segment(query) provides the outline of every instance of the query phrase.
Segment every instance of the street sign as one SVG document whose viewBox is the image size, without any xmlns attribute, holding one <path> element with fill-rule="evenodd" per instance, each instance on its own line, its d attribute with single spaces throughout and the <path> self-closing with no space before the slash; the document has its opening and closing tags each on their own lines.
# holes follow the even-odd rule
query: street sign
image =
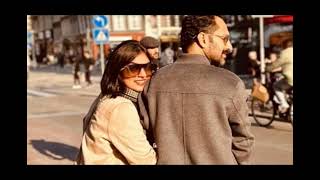
<svg viewBox="0 0 320 180">
<path fill-rule="evenodd" d="M 94 25 L 95 26 L 99 28 L 102 28 L 108 25 L 109 20 L 108 20 L 107 16 L 103 15 L 97 15 L 93 17 L 92 21 Z"/>
<path fill-rule="evenodd" d="M 107 16 L 103 15 L 95 15 L 92 20 L 92 24 L 93 23 L 95 27 L 93 30 L 92 28 L 93 38 L 96 44 L 100 44 L 100 54 L 101 68 L 101 72 L 103 75 L 105 62 L 104 55 L 103 44 L 105 44 L 109 43 L 109 29 L 108 25 L 109 21 Z"/>
<path fill-rule="evenodd" d="M 93 37 L 96 44 L 105 44 L 109 42 L 109 33 L 108 29 L 100 28 L 95 28 L 94 30 L 93 28 L 92 34 L 93 32 Z"/>
</svg>

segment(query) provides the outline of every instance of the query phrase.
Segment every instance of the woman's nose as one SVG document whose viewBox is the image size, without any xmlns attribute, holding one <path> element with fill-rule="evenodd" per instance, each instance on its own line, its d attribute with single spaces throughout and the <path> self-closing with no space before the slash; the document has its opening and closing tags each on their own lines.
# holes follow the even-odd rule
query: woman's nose
<svg viewBox="0 0 320 180">
<path fill-rule="evenodd" d="M 146 77 L 147 75 L 144 68 L 141 68 L 139 73 L 138 76 L 141 77 Z"/>
</svg>

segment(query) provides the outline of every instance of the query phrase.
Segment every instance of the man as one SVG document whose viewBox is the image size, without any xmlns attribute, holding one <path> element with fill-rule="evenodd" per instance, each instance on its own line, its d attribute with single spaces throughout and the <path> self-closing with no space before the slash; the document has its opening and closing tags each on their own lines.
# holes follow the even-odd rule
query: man
<svg viewBox="0 0 320 180">
<path fill-rule="evenodd" d="M 158 69 L 159 67 L 159 48 L 160 42 L 156 39 L 152 37 L 148 36 L 146 36 L 140 41 L 141 45 L 145 47 L 147 51 L 147 55 L 151 62 L 157 65 Z"/>
<path fill-rule="evenodd" d="M 233 73 L 225 69 L 215 67 L 224 62 L 226 54 L 232 51 L 232 47 L 229 40 L 229 33 L 225 23 L 219 16 L 185 16 L 182 22 L 181 37 L 181 45 L 184 53 L 172 64 L 162 68 L 157 71 L 145 87 L 143 92 L 139 98 L 139 105 L 144 127 L 147 131 L 152 133 L 157 147 L 158 159 L 158 164 L 250 164 L 250 160 L 254 141 L 254 137 L 250 131 L 250 122 L 248 118 L 248 107 L 246 103 L 247 95 L 243 82 Z M 211 67 L 210 63 L 216 65 Z"/>
<path fill-rule="evenodd" d="M 73 65 L 73 69 L 74 85 L 71 87 L 74 89 L 78 89 L 82 88 L 80 84 L 81 84 L 80 79 L 80 65 L 83 61 L 81 53 L 81 51 L 80 47 L 78 47 L 76 52 L 72 49 L 69 50 L 69 55 L 70 63 L 71 61 Z"/>
<path fill-rule="evenodd" d="M 249 70 L 249 71 L 253 77 L 253 84 L 254 86 L 259 84 L 260 74 L 261 74 L 260 71 L 260 60 L 257 59 L 257 52 L 254 50 L 252 50 L 248 52 Z"/>
<path fill-rule="evenodd" d="M 83 63 L 84 63 L 85 71 L 85 79 L 87 83 L 87 87 L 88 86 L 92 85 L 91 78 L 91 72 L 93 68 L 95 62 L 93 58 L 91 56 L 89 50 L 84 50 Z"/>
<path fill-rule="evenodd" d="M 168 44 L 167 46 L 161 54 L 161 59 L 159 64 L 160 66 L 160 68 L 173 63 L 174 59 L 174 52 L 171 47 L 172 47 L 172 44 Z"/>
<path fill-rule="evenodd" d="M 284 90 L 286 91 L 292 88 L 293 86 L 293 43 L 291 39 L 288 39 L 283 42 L 283 48 L 284 48 L 280 54 L 280 57 L 270 65 L 266 67 L 267 72 L 268 71 L 273 71 L 273 72 L 281 68 L 283 74 L 285 78 L 275 83 L 274 84 L 273 86 L 275 90 L 275 93 L 278 98 L 280 102 L 279 110 L 283 113 L 284 112 L 289 108 L 289 104 L 286 100 L 285 95 L 282 91 Z"/>
</svg>

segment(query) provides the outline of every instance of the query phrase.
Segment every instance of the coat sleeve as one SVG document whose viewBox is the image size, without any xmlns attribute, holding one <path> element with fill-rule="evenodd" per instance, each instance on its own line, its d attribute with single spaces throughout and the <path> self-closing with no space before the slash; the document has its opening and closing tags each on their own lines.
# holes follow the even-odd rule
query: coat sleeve
<svg viewBox="0 0 320 180">
<path fill-rule="evenodd" d="M 138 108 L 141 120 L 141 123 L 146 133 L 149 143 L 152 144 L 154 143 L 153 131 L 149 115 L 149 107 L 148 94 L 147 94 L 149 87 L 150 81 L 148 81 L 145 86 L 143 92 L 140 93 L 138 97 Z"/>
<path fill-rule="evenodd" d="M 111 118 L 109 122 L 108 131 L 108 135 L 110 139 L 113 144 L 121 153 L 127 160 L 129 164 L 156 164 L 156 153 L 147 140 L 146 135 L 145 135 L 135 106 L 129 103 L 121 103 L 112 111 Z"/>
<path fill-rule="evenodd" d="M 229 117 L 229 121 L 232 132 L 232 151 L 235 157 L 238 164 L 251 164 L 251 159 L 254 142 L 254 136 L 250 131 L 251 123 L 248 117 L 248 106 L 246 101 L 248 96 L 245 90 L 244 82 L 240 81 L 237 86 L 237 90 L 235 94 L 232 99 L 231 112 Z"/>
</svg>

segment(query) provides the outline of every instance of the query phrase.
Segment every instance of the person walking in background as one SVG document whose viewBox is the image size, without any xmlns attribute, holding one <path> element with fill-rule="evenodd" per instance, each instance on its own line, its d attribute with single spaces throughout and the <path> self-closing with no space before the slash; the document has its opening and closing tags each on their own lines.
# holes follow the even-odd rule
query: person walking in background
<svg viewBox="0 0 320 180">
<path fill-rule="evenodd" d="M 139 97 L 139 109 L 147 132 L 152 134 L 157 151 L 158 159 L 157 164 L 230 164 L 234 165 L 239 164 L 250 164 L 253 149 L 254 137 L 250 130 L 251 123 L 248 117 L 248 106 L 246 101 L 248 97 L 243 81 L 235 74 L 225 69 L 217 67 L 225 61 L 226 55 L 232 51 L 232 47 L 229 38 L 229 32 L 225 23 L 219 16 L 211 15 L 206 15 L 202 16 L 185 16 L 182 22 L 182 27 L 180 35 L 182 49 L 184 53 L 172 64 L 158 70 L 147 84 Z"/>
<path fill-rule="evenodd" d="M 55 46 L 53 50 L 54 54 L 54 58 L 56 59 L 55 68 L 59 73 L 64 67 L 64 54 L 63 54 L 61 49 L 59 48 L 61 47 L 56 46 L 56 48 Z M 58 67 L 59 65 L 59 69 Z"/>
<path fill-rule="evenodd" d="M 27 79 L 28 81 L 30 69 L 31 63 L 30 56 L 29 55 L 29 51 L 27 48 Z"/>
<path fill-rule="evenodd" d="M 91 78 L 91 72 L 95 63 L 95 60 L 90 56 L 90 52 L 87 50 L 85 50 L 84 53 L 83 60 L 85 71 L 85 80 L 87 84 L 87 86 L 88 86 L 92 85 Z"/>
<path fill-rule="evenodd" d="M 156 70 L 156 66 L 150 62 L 146 54 L 146 50 L 138 41 L 132 40 L 121 42 L 111 53 L 101 81 L 101 93 L 93 103 L 83 122 L 83 135 L 79 153 L 76 159 L 76 164 L 80 165 L 95 164 L 123 165 L 134 164 L 156 164 L 156 154 L 153 148 L 148 142 L 136 108 L 138 94 L 142 91 L 144 86 L 147 81 Z"/>
<path fill-rule="evenodd" d="M 69 59 L 70 57 L 71 62 L 73 62 L 73 73 L 74 83 L 72 88 L 75 89 L 79 89 L 81 88 L 80 75 L 80 65 L 82 61 L 82 56 L 80 50 L 79 50 L 75 53 L 77 54 L 70 54 Z"/>
<path fill-rule="evenodd" d="M 142 46 L 146 48 L 148 57 L 152 63 L 157 65 L 158 69 L 160 67 L 159 62 L 160 64 L 159 55 L 159 48 L 160 44 L 159 40 L 156 39 L 152 37 L 148 36 L 145 36 L 140 42 Z"/>
<path fill-rule="evenodd" d="M 56 53 L 58 63 L 61 69 L 65 68 L 64 67 L 65 62 L 64 61 L 64 53 L 60 50 L 58 50 L 57 55 Z"/>
</svg>

